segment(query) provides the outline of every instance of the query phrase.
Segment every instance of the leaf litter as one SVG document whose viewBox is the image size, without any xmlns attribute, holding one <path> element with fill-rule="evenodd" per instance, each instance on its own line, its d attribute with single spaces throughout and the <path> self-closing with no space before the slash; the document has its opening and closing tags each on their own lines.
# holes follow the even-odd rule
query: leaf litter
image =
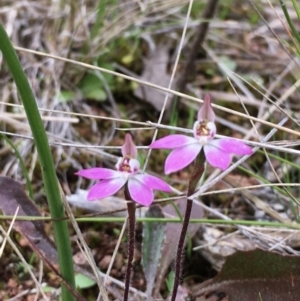
<svg viewBox="0 0 300 301">
<path fill-rule="evenodd" d="M 0 9 L 0 16 L 14 44 L 32 49 L 36 49 L 77 59 L 83 57 L 89 62 L 107 50 L 110 41 L 116 41 L 117 54 L 111 58 L 117 62 L 123 45 L 117 38 L 130 35 L 130 29 L 135 19 L 140 28 L 147 27 L 147 34 L 172 36 L 176 45 L 183 18 L 182 6 L 189 1 L 150 1 L 144 15 L 138 8 L 140 2 L 113 8 L 97 39 L 88 41 L 89 27 L 93 25 L 95 6 L 89 3 L 86 8 L 90 15 L 89 19 L 81 13 L 85 10 L 75 10 L 72 18 L 68 18 L 68 7 L 59 8 L 54 2 L 45 1 L 12 2 Z M 202 97 L 203 90 L 210 91 L 218 103 L 238 110 L 237 97 L 221 75 L 211 53 L 225 62 L 235 62 L 234 70 L 248 79 L 250 83 L 275 99 L 284 93 L 298 79 L 299 67 L 281 47 L 263 22 L 254 23 L 241 18 L 241 14 L 252 19 L 253 12 L 246 2 L 242 5 L 234 5 L 236 1 L 228 7 L 225 2 L 219 4 L 218 21 L 210 23 L 211 29 L 207 39 L 211 52 L 204 53 L 200 50 L 195 65 L 195 78 L 187 86 L 189 93 Z M 104 101 L 100 104 L 90 99 L 78 98 L 77 84 L 87 71 L 61 62 L 26 53 L 19 54 L 41 108 L 61 110 L 55 113 L 48 111 L 46 115 L 64 120 L 66 112 L 80 112 L 92 115 L 113 116 L 119 114 L 111 109 L 111 104 Z M 241 258 L 249 244 L 265 249 L 275 249 L 283 255 L 270 253 L 256 253 L 267 260 L 279 260 L 286 268 L 281 274 L 286 275 L 292 269 L 289 264 L 294 263 L 287 254 L 298 254 L 297 230 L 285 231 L 248 227 L 250 231 L 236 230 L 236 226 L 226 227 L 222 226 L 209 227 L 197 226 L 194 244 L 212 244 L 207 253 L 211 255 L 212 270 L 220 270 L 228 254 L 217 245 L 224 238 Z M 267 206 L 257 208 L 257 204 L 247 200 L 247 196 L 238 193 L 228 194 L 218 197 L 207 196 L 201 199 L 213 209 L 204 217 L 214 218 L 220 212 L 225 212 L 232 218 L 272 221 L 277 219 L 274 210 L 284 219 L 295 220 L 295 209 L 285 195 L 272 189 L 261 189 L 253 193 Z M 120 134 L 114 128 L 125 124 L 100 121 L 93 118 L 82 117 L 79 125 L 51 120 L 45 122 L 50 139 L 60 142 L 112 145 L 119 145 Z M 79 186 L 87 188 L 87 183 L 74 178 L 73 173 L 82 167 L 86 168 L 100 164 L 112 166 L 117 156 L 117 151 L 104 151 L 55 146 L 53 152 L 59 179 L 68 194 L 75 193 Z M 45 204 L 41 186 L 41 176 L 32 141 L 21 136 L 12 138 L 30 171 L 38 205 Z M 93 249 L 93 254 L 99 263 L 104 252 L 111 254 L 115 240 L 111 225 L 101 227 L 85 225 L 81 229 Z M 24 231 L 34 248 L 45 249 L 53 254 L 48 258 L 55 258 L 52 241 L 47 233 L 40 222 L 16 221 L 15 229 Z M 9 104 L 19 104 L 14 86 L 4 66 L 1 70 L 1 101 L 7 105 L 1 105 L 1 112 L 24 113 L 21 107 L 10 108 Z M 251 115 L 261 116 L 271 107 L 264 96 L 244 84 L 240 89 L 241 97 L 247 104 Z M 227 299 L 240 290 L 236 277 L 232 286 L 226 286 L 223 281 L 230 276 L 221 273 L 212 283 L 217 286 L 217 296 L 208 285 L 200 297 L 196 289 L 196 298 Z M 1 173 L 22 181 L 18 161 L 9 147 L 1 143 Z M 129 120 L 148 120 L 150 114 L 137 115 L 135 98 L 119 93 L 117 103 L 126 112 L 131 112 L 125 117 Z M 30 135 L 25 122 L 20 123 L 17 118 L 6 119 L 2 116 L 3 129 L 11 133 Z M 289 39 L 273 10 L 268 7 L 261 8 L 269 24 L 282 39 Z M 295 90 L 284 102 L 284 109 L 299 118 L 299 91 Z M 282 168 L 282 164 L 274 164 L 275 170 L 283 181 L 299 181 L 295 168 Z M 252 165 L 246 167 L 262 173 L 265 178 L 271 179 L 270 170 L 262 155 L 258 155 L 255 162 L 256 168 Z M 179 123 L 185 126 L 193 104 L 185 101 L 180 104 Z M 245 133 L 251 133 L 248 123 L 234 116 L 218 112 L 222 120 L 238 123 Z M 142 291 L 145 287 L 144 276 L 137 262 L 132 284 Z M 39 211 L 45 212 L 45 205 L 34 209 L 25 201 L 19 214 L 39 216 Z M 235 179 L 229 182 L 224 179 L 218 182 L 233 188 L 250 177 L 236 172 Z M 288 299 L 279 292 L 276 296 L 261 287 L 260 280 L 255 280 L 263 301 L 269 297 Z M 174 185 L 185 189 L 186 171 L 170 178 Z M 165 275 L 173 268 L 168 253 L 162 253 L 160 271 L 164 265 Z M 136 131 L 136 136 L 141 145 L 147 145 L 152 134 Z M 121 258 L 113 275 L 122 281 L 122 265 L 126 258 L 121 254 Z M 164 50 L 162 64 L 162 77 L 168 78 L 167 66 L 168 51 Z M 13 261 L 10 251 L 5 248 L 8 258 L 2 258 L 5 272 Z M 60 102 L 61 91 L 73 92 L 74 97 L 67 102 Z M 158 19 L 167 17 L 175 23 L 163 24 L 161 28 L 154 28 Z M 209 238 L 208 228 L 218 230 L 217 238 Z M 191 20 L 187 38 L 194 34 L 195 22 Z M 102 212 L 113 211 L 108 202 L 100 206 Z M 6 208 L 4 214 L 14 215 L 12 207 L 17 206 L 17 202 Z M 158 102 L 158 97 L 149 93 L 145 101 Z M 293 140 L 293 137 L 277 134 L 276 140 Z M 270 117 L 280 121 L 283 112 L 277 111 Z M 184 281 L 190 289 L 197 281 L 198 274 L 192 281 Z M 289 290 L 293 282 L 291 277 L 283 280 Z M 136 65 L 132 64 L 128 67 L 145 76 Z M 45 274 L 44 279 L 55 286 L 57 283 Z M 10 276 L 10 283 L 16 285 L 18 277 Z M 111 243 L 99 242 L 99 234 Z M 160 79 L 155 72 L 148 80 Z M 229 12 L 224 21 L 220 19 L 223 12 Z M 24 247 L 24 252 L 28 259 L 32 254 Z M 202 281 L 205 274 L 201 266 L 199 272 Z M 90 50 L 83 56 L 81 50 L 85 47 Z M 120 17 L 121 22 L 114 22 L 114 15 Z M 164 275 L 157 290 L 164 286 Z M 292 193 L 299 198 L 299 192 L 296 188 Z M 25 199 L 25 193 L 20 193 L 17 198 Z M 265 129 L 259 125 L 257 129 L 263 134 Z M 229 259 L 226 267 L 235 266 Z M 217 255 L 223 259 L 214 264 Z M 155 116 L 155 109 L 146 111 Z M 250 280 L 241 277 L 243 284 Z M 146 65 L 142 61 L 143 69 L 147 71 Z M 295 283 L 300 280 L 295 273 Z M 295 127 L 290 121 L 287 127 Z M 227 234 L 232 234 L 231 238 L 226 240 Z M 261 261 L 253 254 L 253 260 Z M 276 11 L 283 17 L 277 6 Z M 81 214 L 85 210 L 76 209 Z M 74 253 L 79 252 L 74 245 Z M 113 54 L 113 47 L 108 52 Z M 116 232 L 119 226 L 115 224 Z M 24 284 L 24 278 L 19 281 Z M 120 249 L 123 254 L 127 251 Z M 141 48 L 145 47 L 141 41 Z M 29 300 L 25 295 L 24 300 Z"/>
</svg>

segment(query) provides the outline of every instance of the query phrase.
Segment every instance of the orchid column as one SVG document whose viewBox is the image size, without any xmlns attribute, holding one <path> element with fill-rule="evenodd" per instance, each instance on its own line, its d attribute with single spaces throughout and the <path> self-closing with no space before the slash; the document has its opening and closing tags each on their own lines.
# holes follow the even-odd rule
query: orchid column
<svg viewBox="0 0 300 301">
<path fill-rule="evenodd" d="M 173 149 L 167 158 L 165 164 L 165 173 L 168 174 L 175 172 L 185 167 L 195 160 L 194 169 L 190 177 L 187 194 L 187 199 L 186 210 L 178 246 L 176 258 L 175 277 L 171 301 L 175 301 L 178 286 L 181 275 L 181 264 L 185 238 L 190 218 L 193 201 L 188 199 L 195 191 L 205 168 L 205 160 L 214 167 L 224 170 L 228 168 L 231 162 L 231 154 L 242 155 L 248 155 L 252 153 L 251 148 L 242 142 L 232 138 L 214 139 L 216 134 L 215 115 L 211 105 L 211 99 L 209 95 L 206 95 L 203 104 L 198 112 L 198 120 L 194 123 L 193 132 L 194 137 L 176 134 L 167 136 L 152 143 L 149 147 L 153 149 L 163 148 L 164 149 Z"/>
<path fill-rule="evenodd" d="M 128 256 L 128 260 L 125 283 L 124 301 L 128 300 L 129 287 L 130 283 L 130 278 L 134 254 L 135 234 L 135 202 L 142 205 L 147 206 L 151 205 L 154 199 L 153 189 L 167 192 L 171 192 L 170 186 L 162 180 L 156 177 L 146 174 L 140 174 L 140 164 L 137 158 L 137 149 L 130 134 L 126 134 L 125 138 L 125 142 L 122 148 L 122 156 L 118 161 L 116 165 L 116 170 L 113 170 L 105 168 L 97 168 L 83 169 L 76 173 L 78 175 L 90 179 L 99 180 L 89 191 L 87 198 L 90 201 L 107 197 L 113 195 L 125 185 L 125 190 L 124 192 L 127 203 L 129 222 L 129 233 Z"/>
</svg>

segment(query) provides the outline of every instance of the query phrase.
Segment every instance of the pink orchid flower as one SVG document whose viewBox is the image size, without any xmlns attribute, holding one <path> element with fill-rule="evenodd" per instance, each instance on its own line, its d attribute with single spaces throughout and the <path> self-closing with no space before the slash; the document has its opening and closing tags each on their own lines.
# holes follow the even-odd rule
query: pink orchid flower
<svg viewBox="0 0 300 301">
<path fill-rule="evenodd" d="M 213 139 L 216 134 L 215 114 L 212 108 L 210 96 L 206 94 L 203 104 L 198 112 L 198 119 L 194 124 L 193 131 L 194 137 L 190 137 L 178 134 L 170 135 L 157 140 L 150 145 L 149 147 L 153 149 L 161 148 L 168 149 L 174 149 L 167 158 L 165 164 L 165 173 L 168 174 L 175 172 L 187 166 L 193 161 L 203 148 L 206 159 L 212 166 L 224 170 L 228 168 L 232 159 L 230 154 L 243 155 L 252 154 L 252 150 L 249 146 L 238 140 L 231 138 Z"/>
<path fill-rule="evenodd" d="M 142 205 L 148 206 L 152 203 L 154 198 L 153 189 L 160 190 L 166 192 L 171 192 L 170 186 L 162 180 L 156 177 L 146 174 L 139 174 L 140 163 L 137 159 L 137 149 L 130 134 L 126 134 L 125 138 L 125 142 L 122 148 L 122 153 L 123 157 L 119 159 L 116 165 L 117 171 L 106 168 L 93 168 L 80 170 L 75 174 L 90 179 L 101 180 L 93 186 L 92 186 L 88 193 L 87 199 L 92 200 L 104 198 L 114 194 L 126 184 L 130 195 L 133 201 Z"/>
</svg>

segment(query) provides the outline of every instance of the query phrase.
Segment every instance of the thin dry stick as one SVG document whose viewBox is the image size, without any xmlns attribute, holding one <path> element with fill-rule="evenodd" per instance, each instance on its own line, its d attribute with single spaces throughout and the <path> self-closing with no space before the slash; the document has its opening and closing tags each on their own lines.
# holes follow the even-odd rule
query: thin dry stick
<svg viewBox="0 0 300 301">
<path fill-rule="evenodd" d="M 77 118 L 59 117 L 53 116 L 45 116 L 41 115 L 41 119 L 45 121 L 65 122 L 72 123 L 78 123 L 79 121 L 79 119 Z M 21 114 L 5 112 L 1 112 L 2 117 L 4 115 L 5 115 L 11 118 L 16 119 L 27 119 L 27 117 L 25 114 Z"/>
<path fill-rule="evenodd" d="M 267 21 L 260 12 L 253 2 L 254 1 L 248 0 L 249 2 L 252 6 L 259 16 L 263 21 L 273 35 L 275 37 L 279 44 L 282 48 L 290 57 L 295 63 L 298 67 L 300 67 L 298 62 L 296 60 L 294 56 L 290 53 L 288 49 L 278 36 L 274 31 L 269 25 Z"/>
<path fill-rule="evenodd" d="M 193 0 L 190 0 L 188 9 L 182 34 L 180 42 L 178 49 L 178 52 L 175 61 L 173 69 L 169 83 L 168 88 L 164 91 L 170 91 L 175 75 L 179 61 L 180 57 L 181 51 L 183 47 L 184 40 L 186 33 L 188 25 L 188 22 L 190 15 L 193 3 Z M 169 98 L 169 94 L 167 93 L 165 97 L 162 109 L 157 123 L 160 124 L 162 120 L 166 106 L 167 103 Z M 143 171 L 144 172 L 147 166 L 151 153 L 152 149 L 149 149 L 145 162 L 144 166 Z M 154 142 L 157 136 L 158 130 L 159 129 L 156 129 L 153 135 L 152 142 Z"/>
<path fill-rule="evenodd" d="M 17 207 L 16 211 L 10 224 L 9 228 L 7 232 L 7 236 L 9 236 L 12 229 L 17 216 L 18 215 L 19 207 Z M 5 237 L 2 243 L 0 250 L 0 257 L 1 259 L 5 246 L 6 246 L 7 238 Z"/>
<path fill-rule="evenodd" d="M 270 166 L 273 173 L 277 179 L 278 182 L 282 183 L 282 182 L 277 173 L 275 170 L 273 165 L 265 148 L 262 148 Z M 299 204 L 299 203 L 296 199 L 289 191 L 286 187 L 283 187 L 284 190 L 287 194 L 294 202 Z M 258 140 L 262 140 L 260 138 L 260 136 L 253 122 L 254 121 L 250 121 L 255 132 L 258 138 Z M 238 94 L 234 86 L 229 78 L 227 78 L 231 86 L 239 99 L 240 99 Z M 242 101 L 241 100 L 241 104 L 245 112 L 249 115 L 249 113 L 246 107 Z"/>
<path fill-rule="evenodd" d="M 37 279 L 39 283 L 42 283 L 43 276 L 44 266 L 43 260 L 39 260 L 39 266 L 38 279 Z M 36 293 L 36 297 L 35 297 L 34 301 L 37 301 L 39 296 L 38 290 Z"/>
<path fill-rule="evenodd" d="M 14 251 L 22 262 L 30 275 L 35 284 L 37 289 L 41 294 L 43 296 L 43 300 L 49 301 L 48 297 L 45 294 L 39 282 L 36 278 L 34 274 L 23 256 L 19 250 L 16 245 L 8 235 L 8 234 L 0 225 L 0 231 L 5 238 L 12 247 Z"/>
<path fill-rule="evenodd" d="M 125 75 L 102 68 L 90 65 L 67 59 L 62 58 L 54 55 L 54 58 L 63 61 L 65 61 L 88 68 L 97 70 L 123 78 L 145 85 L 155 88 L 159 90 L 173 94 L 186 99 L 194 101 L 201 104 L 204 101 L 196 97 L 195 97 L 166 88 L 130 77 Z M 290 129 L 291 128 L 281 126 L 271 122 L 265 121 L 264 118 L 259 118 L 252 116 L 224 107 L 212 103 L 212 108 L 220 110 L 233 115 L 243 117 L 249 120 L 252 120 L 264 125 L 269 126 L 272 128 L 276 128 L 285 132 L 300 136 L 300 132 Z M 50 109 L 43 109 L 39 108 L 40 111 L 51 112 L 63 113 L 67 115 L 87 117 L 91 118 L 116 121 L 149 126 L 150 123 L 141 122 L 116 118 L 99 116 L 99 115 L 86 114 L 70 112 L 56 110 Z M 300 79 L 292 86 L 280 97 L 276 103 L 279 105 L 278 102 L 281 101 L 280 103 L 287 97 L 291 95 L 300 85 Z M 53 57 L 53 56 L 43 53 L 29 50 L 28 53 L 35 53 L 42 56 Z M 22 105 L 10 104 L 5 103 L 0 101 L 0 104 L 3 104 L 16 107 L 23 107 Z M 234 74 L 242 80 L 246 81 L 236 73 L 232 72 Z M 27 126 L 24 123 L 20 123 L 21 127 Z M 151 123 L 154 125 L 160 126 L 162 125 Z M 251 84 L 250 86 L 256 89 Z M 12 120 L 11 122 L 12 126 L 13 124 Z M 260 91 L 257 92 L 261 93 Z"/>
<path fill-rule="evenodd" d="M 187 199 L 186 209 L 181 232 L 179 240 L 177 252 L 176 257 L 175 276 L 172 294 L 171 301 L 175 301 L 180 280 L 181 274 L 181 269 L 183 256 L 184 244 L 189 222 L 192 209 L 193 201 L 189 199 Z M 192 68 L 198 52 L 199 47 L 203 42 L 206 36 L 207 31 L 209 26 L 209 22 L 201 22 L 198 29 L 198 33 L 191 47 L 191 51 L 188 56 L 188 60 L 179 79 L 177 83 L 177 87 L 179 91 L 183 90 L 187 81 L 189 73 Z M 196 159 L 195 168 L 193 173 L 191 176 L 189 185 L 188 190 L 188 196 L 192 195 L 195 191 L 198 182 L 204 170 L 204 156 L 201 152 L 200 157 L 202 158 Z M 206 6 L 205 10 L 202 17 L 204 20 L 212 18 L 214 14 L 218 1 L 219 0 L 210 0 Z"/>
<path fill-rule="evenodd" d="M 236 162 L 229 167 L 228 169 L 223 172 L 218 176 L 210 180 L 207 180 L 207 182 L 205 185 L 201 186 L 199 190 L 190 197 L 191 199 L 195 199 L 201 195 L 202 195 L 202 193 L 206 191 L 218 182 L 233 170 L 239 165 L 243 162 L 249 158 L 249 155 L 245 155 Z M 277 131 L 278 130 L 274 128 L 264 137 L 263 141 L 265 142 L 269 140 Z M 278 124 L 283 124 L 289 119 L 285 118 Z M 254 154 L 259 148 L 260 147 L 258 147 L 256 147 L 252 149 Z"/>
<path fill-rule="evenodd" d="M 120 245 L 125 232 L 127 223 L 128 221 L 128 217 L 127 217 L 124 222 L 122 229 L 115 248 L 113 253 L 112 258 L 108 267 L 105 277 L 104 282 L 104 286 L 108 285 L 107 284 L 108 278 L 114 262 L 116 256 Z"/>
<path fill-rule="evenodd" d="M 91 267 L 95 277 L 95 281 L 97 282 L 101 295 L 103 298 L 103 300 L 108 301 L 108 297 L 107 292 L 101 278 L 100 278 L 98 269 L 96 265 L 93 257 L 83 237 L 81 232 L 75 219 L 72 211 L 65 197 L 65 195 L 61 186 L 59 186 L 60 190 L 61 198 L 62 196 L 63 205 L 71 222 L 80 242 L 84 248 L 86 257 Z"/>
<path fill-rule="evenodd" d="M 275 103 L 277 106 L 272 105 L 264 115 L 260 118 L 258 118 L 251 116 L 251 118 L 247 118 L 247 119 L 257 121 L 257 124 L 255 124 L 256 129 L 260 128 L 261 123 L 266 125 L 270 122 L 265 121 L 265 119 L 269 118 L 278 106 L 279 106 L 291 95 L 296 91 L 299 86 L 300 88 L 300 80 L 299 78 L 292 86 L 287 89 Z M 214 178 L 211 183 L 215 183 L 218 179 L 218 174 L 220 174 L 220 170 L 216 170 L 209 176 L 210 177 L 206 180 L 209 181 Z M 238 73 L 230 72 L 232 73 L 243 81 L 247 83 L 255 90 L 259 93 L 265 96 L 263 93 L 254 86 L 248 82 L 242 77 L 237 74 Z M 278 125 L 272 126 L 273 130 L 281 130 L 285 131 L 284 128 L 284 123 L 289 119 L 287 119 L 282 122 L 281 121 Z M 253 128 L 248 131 L 250 132 L 245 136 L 245 139 L 247 139 L 251 136 L 253 132 Z M 254 145 L 268 148 L 268 145 L 264 145 L 258 143 Z M 297 136 L 299 136 L 296 131 L 293 130 L 293 134 Z M 227 171 L 226 171 L 222 173 L 222 177 L 225 176 L 225 172 L 227 175 Z M 234 115 L 241 116 L 238 112 L 238 114 L 233 113 Z M 230 167 L 230 171 L 235 167 Z M 213 107 L 217 107 L 215 106 L 213 105 Z M 268 96 L 267 99 L 269 100 Z M 242 160 L 241 158 L 239 161 Z M 284 151 L 286 150 L 281 150 Z"/>
</svg>

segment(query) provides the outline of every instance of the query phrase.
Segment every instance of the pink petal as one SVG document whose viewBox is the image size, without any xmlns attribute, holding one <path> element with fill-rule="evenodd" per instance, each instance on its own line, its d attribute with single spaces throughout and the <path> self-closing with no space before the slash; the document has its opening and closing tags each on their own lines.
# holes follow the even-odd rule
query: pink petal
<svg viewBox="0 0 300 301">
<path fill-rule="evenodd" d="M 202 122 L 202 121 L 206 120 L 212 122 L 216 121 L 215 120 L 215 114 L 211 105 L 211 96 L 208 94 L 206 94 L 204 98 L 204 101 L 198 112 L 198 121 Z"/>
<path fill-rule="evenodd" d="M 119 178 L 110 179 L 106 179 L 96 184 L 89 190 L 87 198 L 88 200 L 92 200 L 104 198 L 110 196 L 114 194 L 120 189 L 122 188 L 127 181 L 127 179 L 123 177 L 117 177 Z"/>
<path fill-rule="evenodd" d="M 188 144 L 195 143 L 196 139 L 183 135 L 177 134 L 173 134 L 175 135 L 169 135 L 155 141 L 148 147 L 151 148 L 158 148 L 171 149 L 183 146 Z"/>
<path fill-rule="evenodd" d="M 229 166 L 231 162 L 231 156 L 229 153 L 225 152 L 221 149 L 217 147 L 216 147 L 210 143 L 211 144 L 208 144 L 204 145 L 204 151 L 206 159 L 213 167 L 219 168 L 223 170 L 226 170 Z"/>
<path fill-rule="evenodd" d="M 83 169 L 74 174 L 90 179 L 96 179 L 96 180 L 113 178 L 118 177 L 121 175 L 118 173 L 120 172 L 105 168 L 92 168 L 88 169 Z"/>
<path fill-rule="evenodd" d="M 165 182 L 162 180 L 158 178 L 147 174 L 142 174 L 144 175 L 136 175 L 135 178 L 151 189 L 154 189 L 163 191 L 167 192 L 171 192 L 170 186 Z"/>
<path fill-rule="evenodd" d="M 199 153 L 202 147 L 202 145 L 198 143 L 194 143 L 176 149 L 171 152 L 167 158 L 165 162 L 165 173 L 168 174 L 172 173 L 184 168 L 185 167 L 191 163 L 196 157 Z"/>
<path fill-rule="evenodd" d="M 154 197 L 153 191 L 150 188 L 134 177 L 130 177 L 128 181 L 128 188 L 130 195 L 132 199 L 133 200 L 138 203 L 145 206 L 149 206 L 153 201 Z"/>
<path fill-rule="evenodd" d="M 137 149 L 134 143 L 133 142 L 131 135 L 127 133 L 125 137 L 125 142 L 123 146 L 122 147 L 122 153 L 123 157 L 129 156 L 131 158 L 137 158 Z"/>
<path fill-rule="evenodd" d="M 252 154 L 252 148 L 242 142 L 235 139 L 229 138 L 224 138 L 222 139 L 217 139 L 210 142 L 210 144 L 212 144 L 220 148 L 225 152 L 234 154 L 239 155 L 247 155 Z"/>
<path fill-rule="evenodd" d="M 134 173 L 139 171 L 140 165 L 139 161 L 136 159 L 130 159 L 128 164 L 129 164 L 131 172 L 135 172 Z"/>
</svg>

